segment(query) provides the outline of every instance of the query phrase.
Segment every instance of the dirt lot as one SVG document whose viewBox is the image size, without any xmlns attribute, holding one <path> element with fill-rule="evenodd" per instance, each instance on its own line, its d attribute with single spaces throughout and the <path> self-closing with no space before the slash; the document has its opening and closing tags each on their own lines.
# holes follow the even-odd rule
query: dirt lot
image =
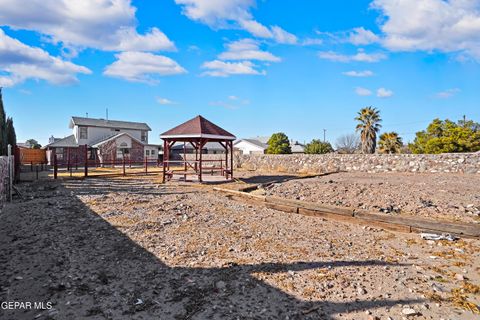
<svg viewBox="0 0 480 320">
<path fill-rule="evenodd" d="M 292 199 L 308 201 L 331 205 L 350 207 L 394 215 L 407 215 L 454 221 L 480 223 L 480 176 L 475 174 L 438 174 L 378 173 L 374 174 L 364 173 L 338 173 L 325 176 L 305 179 L 298 179 L 272 185 L 264 190 L 264 194 Z"/>
<path fill-rule="evenodd" d="M 19 185 L 25 198 L 7 206 L 0 216 L 0 301 L 22 301 L 53 302 L 51 310 L 0 310 L 0 319 L 292 319 L 478 319 L 478 306 L 480 302 L 480 240 L 443 241 L 437 242 L 421 240 L 418 235 L 395 233 L 315 218 L 285 213 L 233 200 L 225 195 L 213 192 L 210 187 L 182 183 L 159 184 L 156 177 L 130 177 L 126 178 L 39 182 Z"/>
</svg>

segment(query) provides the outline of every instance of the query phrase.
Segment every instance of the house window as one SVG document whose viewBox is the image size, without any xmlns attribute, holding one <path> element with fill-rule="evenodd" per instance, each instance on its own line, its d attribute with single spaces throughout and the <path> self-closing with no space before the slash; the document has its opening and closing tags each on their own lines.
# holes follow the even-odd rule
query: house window
<svg viewBox="0 0 480 320">
<path fill-rule="evenodd" d="M 147 142 L 147 133 L 146 131 L 142 131 L 141 134 L 141 141 L 143 142 Z"/>
<path fill-rule="evenodd" d="M 146 156 L 149 156 L 150 154 L 150 150 L 146 150 Z"/>
<path fill-rule="evenodd" d="M 63 148 L 56 148 L 55 153 L 57 157 L 57 160 L 63 160 L 63 155 L 64 151 Z"/>
<path fill-rule="evenodd" d="M 79 127 L 79 139 L 88 139 L 88 132 L 87 127 Z"/>
</svg>

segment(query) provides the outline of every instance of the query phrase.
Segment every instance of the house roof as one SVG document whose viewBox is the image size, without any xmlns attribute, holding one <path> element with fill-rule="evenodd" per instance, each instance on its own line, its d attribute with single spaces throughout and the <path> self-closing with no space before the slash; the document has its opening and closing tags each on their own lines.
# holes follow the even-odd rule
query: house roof
<svg viewBox="0 0 480 320">
<path fill-rule="evenodd" d="M 242 139 L 238 140 L 234 143 L 235 145 L 242 141 L 248 142 L 249 143 L 264 150 L 268 148 L 268 146 L 267 144 L 255 139 Z"/>
<path fill-rule="evenodd" d="M 199 115 L 198 116 L 179 125 L 161 134 L 160 138 L 164 139 L 173 138 L 205 138 L 209 139 L 230 140 L 235 140 L 235 136 L 222 128 L 213 123 Z"/>
<path fill-rule="evenodd" d="M 300 144 L 295 144 L 291 145 L 291 152 L 294 153 L 304 153 L 305 151 L 305 146 Z"/>
<path fill-rule="evenodd" d="M 298 142 L 299 141 L 290 140 L 291 150 L 292 153 L 304 153 L 305 151 L 305 145 Z"/>
<path fill-rule="evenodd" d="M 44 148 L 50 147 L 59 148 L 74 147 L 78 147 L 78 145 L 73 134 L 58 140 L 52 143 L 46 145 Z"/>
<path fill-rule="evenodd" d="M 88 118 L 73 116 L 70 122 L 70 128 L 72 128 L 76 125 L 81 126 L 106 127 L 110 128 L 123 129 L 142 130 L 151 131 L 151 129 L 146 123 L 123 121 Z"/>
<path fill-rule="evenodd" d="M 119 133 L 112 136 L 107 137 L 92 144 L 92 147 L 96 148 L 97 147 L 107 142 L 118 138 L 121 136 L 126 135 L 130 137 L 132 139 L 144 145 L 145 144 L 128 133 L 124 132 L 123 133 Z"/>
<path fill-rule="evenodd" d="M 17 147 L 22 148 L 31 148 L 31 145 L 30 144 L 25 142 L 26 143 L 17 142 Z"/>
</svg>

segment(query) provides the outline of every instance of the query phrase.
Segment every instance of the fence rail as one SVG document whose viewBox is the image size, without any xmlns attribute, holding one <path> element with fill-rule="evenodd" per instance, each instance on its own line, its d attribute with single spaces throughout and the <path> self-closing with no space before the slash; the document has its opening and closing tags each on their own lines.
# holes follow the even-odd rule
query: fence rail
<svg viewBox="0 0 480 320">
<path fill-rule="evenodd" d="M 137 161 L 129 159 L 121 159 L 102 161 L 97 160 L 75 161 L 60 161 L 54 156 L 53 167 L 53 173 L 54 179 L 58 179 L 59 173 L 66 173 L 70 177 L 76 176 L 79 177 L 98 176 L 121 175 L 125 176 L 131 174 L 138 174 L 159 173 L 162 171 L 154 171 L 155 168 L 159 168 L 162 164 L 159 159 L 150 159 L 146 158 L 141 161 Z"/>
</svg>

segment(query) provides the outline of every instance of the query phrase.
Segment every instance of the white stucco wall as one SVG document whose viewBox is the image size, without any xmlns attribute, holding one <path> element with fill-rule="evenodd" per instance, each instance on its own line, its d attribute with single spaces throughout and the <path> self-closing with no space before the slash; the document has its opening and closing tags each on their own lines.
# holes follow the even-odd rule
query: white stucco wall
<svg viewBox="0 0 480 320">
<path fill-rule="evenodd" d="M 158 159 L 159 150 L 158 146 L 148 145 L 146 145 L 144 149 L 144 153 L 145 157 L 146 157 L 150 160 L 154 160 Z M 146 153 L 148 149 L 149 153 L 149 154 L 147 157 Z"/>
<path fill-rule="evenodd" d="M 241 150 L 244 155 L 257 154 L 262 154 L 264 153 L 264 149 L 255 145 L 252 144 L 246 141 L 239 141 L 238 143 L 234 145 L 234 147 L 240 150 Z"/>
</svg>

